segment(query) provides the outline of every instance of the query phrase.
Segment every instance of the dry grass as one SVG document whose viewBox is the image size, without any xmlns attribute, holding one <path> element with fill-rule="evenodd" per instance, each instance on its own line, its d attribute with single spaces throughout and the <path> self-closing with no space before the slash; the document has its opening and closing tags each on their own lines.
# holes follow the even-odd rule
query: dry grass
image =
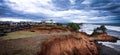
<svg viewBox="0 0 120 55">
<path fill-rule="evenodd" d="M 26 38 L 40 36 L 49 36 L 62 35 L 67 35 L 72 33 L 68 32 L 64 32 L 54 33 L 44 34 L 46 33 L 43 34 L 42 32 L 34 31 L 36 32 L 24 31 L 20 31 L 16 32 L 7 33 L 7 35 L 5 36 L 0 37 L 1 40 L 16 39 L 21 38 Z"/>
<path fill-rule="evenodd" d="M 63 26 L 59 26 L 54 24 L 44 24 L 46 25 L 41 24 L 40 26 L 39 24 L 39 29 L 44 29 L 48 30 L 53 29 L 61 29 L 67 31 L 65 30 L 69 29 Z"/>
<path fill-rule="evenodd" d="M 35 32 L 25 31 L 18 31 L 20 32 L 15 32 L 7 33 L 7 35 L 5 36 L 0 37 L 0 39 L 4 40 L 11 39 L 15 39 L 22 38 L 31 37 L 35 36 L 39 34 L 39 32 Z"/>
</svg>

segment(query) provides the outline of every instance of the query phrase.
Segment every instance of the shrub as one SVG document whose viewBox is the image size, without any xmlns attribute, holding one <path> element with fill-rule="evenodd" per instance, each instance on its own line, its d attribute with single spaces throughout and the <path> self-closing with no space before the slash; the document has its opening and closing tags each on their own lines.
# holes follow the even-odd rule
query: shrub
<svg viewBox="0 0 120 55">
<path fill-rule="evenodd" d="M 5 33 L 0 33 L 0 37 L 8 35 Z"/>
<path fill-rule="evenodd" d="M 104 25 L 100 25 L 102 26 L 95 28 L 92 34 L 90 35 L 102 34 L 102 33 L 106 33 L 106 29 L 107 30 L 105 26 Z M 102 32 L 99 32 L 100 31 Z"/>
<path fill-rule="evenodd" d="M 34 30 L 30 30 L 30 32 L 36 32 Z"/>
<path fill-rule="evenodd" d="M 105 33 L 107 29 L 106 28 L 103 24 L 102 26 L 101 24 L 100 29 Z"/>
<path fill-rule="evenodd" d="M 64 24 L 58 23 L 56 23 L 56 25 L 61 26 Z"/>
<path fill-rule="evenodd" d="M 100 34 L 102 33 L 97 32 L 97 28 L 95 29 L 94 29 L 93 33 L 90 35 L 95 35 Z"/>
<path fill-rule="evenodd" d="M 79 25 L 75 23 L 69 23 L 67 26 L 71 28 L 72 30 L 77 31 L 80 29 Z"/>
</svg>

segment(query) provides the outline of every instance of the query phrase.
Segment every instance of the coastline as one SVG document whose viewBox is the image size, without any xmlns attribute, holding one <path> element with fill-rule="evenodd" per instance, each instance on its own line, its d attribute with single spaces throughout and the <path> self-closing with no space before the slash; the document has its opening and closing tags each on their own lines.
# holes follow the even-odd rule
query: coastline
<svg viewBox="0 0 120 55">
<path fill-rule="evenodd" d="M 120 25 L 117 26 L 116 25 L 111 25 L 111 24 L 110 25 L 107 25 L 107 24 L 105 25 L 105 24 L 84 24 L 81 26 L 81 30 L 78 30 L 83 32 L 85 32 L 90 35 L 93 32 L 94 28 L 96 28 L 99 27 L 100 25 L 105 25 L 106 28 L 107 28 L 107 31 L 106 32 L 107 32 L 107 35 L 102 35 L 100 36 L 100 35 L 97 35 L 93 37 L 92 35 L 92 38 L 91 37 L 89 38 L 91 42 L 91 38 L 93 42 L 96 41 L 97 42 L 98 41 L 99 43 L 102 43 L 102 45 L 101 44 L 99 44 L 99 46 L 102 46 L 101 49 L 104 50 L 104 47 L 105 49 L 108 49 L 108 51 L 107 52 L 110 52 L 111 53 L 109 50 L 112 50 L 116 52 L 118 51 L 120 52 L 120 44 L 119 43 L 120 43 L 120 32 L 118 30 L 120 30 L 119 27 L 120 27 Z M 114 55 L 114 54 L 111 54 L 111 55 Z M 109 55 L 108 53 L 107 55 Z M 119 53 L 118 55 L 120 55 Z M 93 41 L 94 40 L 94 41 Z M 100 41 L 100 42 L 99 41 Z M 99 48 L 100 48 L 100 47 Z M 106 52 L 106 51 L 105 51 Z M 102 55 L 102 54 L 101 54 Z M 105 54 L 104 54 L 105 55 Z"/>
<path fill-rule="evenodd" d="M 98 51 L 99 55 L 120 55 L 120 52 L 119 52 L 116 50 L 107 46 L 103 45 L 100 43 L 95 43 L 98 49 Z"/>
<path fill-rule="evenodd" d="M 44 27 L 40 28 L 38 27 L 40 26 L 32 26 L 31 29 L 23 30 L 19 30 L 23 32 L 27 31 L 32 32 L 29 30 L 33 30 L 36 31 L 31 33 L 35 33 L 38 32 L 42 34 L 48 34 L 46 35 L 41 35 L 43 36 L 37 35 L 39 36 L 34 36 L 26 38 L 18 38 L 12 39 L 1 41 L 0 42 L 1 45 L 0 46 L 4 48 L 1 48 L 0 50 L 3 52 L 0 52 L 0 54 L 3 54 L 8 53 L 9 55 L 13 55 L 14 53 L 17 54 L 25 54 L 30 55 L 28 54 L 36 55 L 34 54 L 42 55 L 46 55 L 46 53 L 48 53 L 47 55 L 60 55 L 61 51 L 63 55 L 64 54 L 68 54 L 75 55 L 73 54 L 84 55 L 120 55 L 120 53 L 114 49 L 106 46 L 102 44 L 99 44 L 98 41 L 105 41 L 112 42 L 112 41 L 114 42 L 119 39 L 112 37 L 114 36 L 111 36 L 106 33 L 99 34 L 91 36 L 88 34 L 84 32 L 75 31 L 68 29 L 66 29 L 66 30 L 61 27 L 60 28 L 52 26 L 53 27 L 49 28 L 47 26 L 43 28 Z M 22 51 L 16 53 L 16 51 L 20 51 L 18 50 Z M 53 36 L 53 33 L 57 33 L 55 34 Z M 16 43 L 20 43 L 18 44 L 16 46 Z M 16 48 L 11 48 L 14 46 Z M 33 47 L 33 46 L 37 46 L 38 47 Z M 15 32 L 13 33 L 17 33 L 19 32 Z M 28 51 L 29 50 L 31 51 Z"/>
</svg>

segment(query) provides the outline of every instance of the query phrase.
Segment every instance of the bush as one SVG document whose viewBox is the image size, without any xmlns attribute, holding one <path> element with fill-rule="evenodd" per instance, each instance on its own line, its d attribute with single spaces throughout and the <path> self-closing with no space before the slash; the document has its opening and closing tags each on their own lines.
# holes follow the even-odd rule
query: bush
<svg viewBox="0 0 120 55">
<path fill-rule="evenodd" d="M 58 23 L 56 23 L 56 25 L 61 26 L 64 24 Z"/>
<path fill-rule="evenodd" d="M 8 34 L 4 33 L 0 33 L 0 38 L 2 36 L 6 36 Z"/>
<path fill-rule="evenodd" d="M 36 32 L 34 30 L 30 30 L 30 32 Z"/>
<path fill-rule="evenodd" d="M 90 35 L 95 35 L 100 34 L 102 33 L 97 32 L 97 28 L 95 29 L 94 29 L 93 33 Z"/>
<path fill-rule="evenodd" d="M 102 26 L 101 24 L 100 29 L 105 33 L 107 29 L 106 28 L 103 24 Z"/>
<path fill-rule="evenodd" d="M 71 28 L 72 30 L 77 31 L 80 29 L 79 24 L 73 23 L 69 23 L 67 26 Z"/>
<path fill-rule="evenodd" d="M 106 29 L 107 30 L 105 26 L 104 25 L 100 25 L 102 26 L 95 28 L 92 34 L 90 35 L 102 34 L 102 33 L 106 33 Z M 100 30 L 102 32 L 97 31 Z"/>
</svg>

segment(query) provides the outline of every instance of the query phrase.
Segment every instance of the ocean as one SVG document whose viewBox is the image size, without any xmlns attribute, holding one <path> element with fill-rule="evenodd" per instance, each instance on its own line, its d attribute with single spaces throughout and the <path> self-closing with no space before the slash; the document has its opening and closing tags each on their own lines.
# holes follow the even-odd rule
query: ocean
<svg viewBox="0 0 120 55">
<path fill-rule="evenodd" d="M 84 24 L 82 25 L 80 30 L 79 31 L 85 32 L 90 35 L 91 33 L 92 35 L 93 30 L 96 28 L 102 26 L 100 25 L 105 25 L 105 26 L 107 29 L 107 31 L 106 31 L 108 34 L 109 35 L 116 37 L 120 39 L 120 23 L 115 23 L 117 24 L 113 23 L 115 24 L 106 24 L 104 23 L 100 24 L 96 23 L 98 24 Z M 97 43 L 102 43 L 104 45 L 112 48 L 120 52 L 120 40 L 117 40 L 117 42 L 104 42 L 100 41 Z"/>
</svg>

